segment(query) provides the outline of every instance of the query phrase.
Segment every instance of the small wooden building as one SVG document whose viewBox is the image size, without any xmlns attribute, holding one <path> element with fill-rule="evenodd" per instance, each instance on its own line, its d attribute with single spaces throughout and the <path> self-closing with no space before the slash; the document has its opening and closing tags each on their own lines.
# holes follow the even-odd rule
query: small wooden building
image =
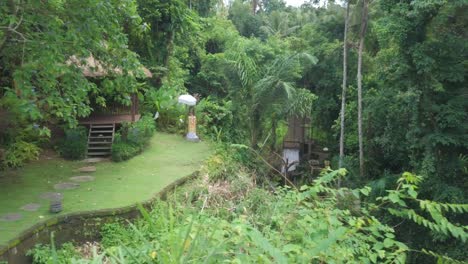
<svg viewBox="0 0 468 264">
<path fill-rule="evenodd" d="M 140 120 L 139 107 L 139 101 L 136 93 L 130 95 L 131 104 L 128 106 L 112 101 L 106 102 L 106 107 L 93 106 L 94 110 L 88 117 L 79 119 L 79 124 L 86 126 L 89 130 L 88 141 L 88 156 L 106 156 L 110 155 L 111 148 L 117 126 L 125 122 L 134 122 Z M 84 76 L 88 78 L 99 79 L 106 78 L 111 75 L 119 75 L 123 74 L 122 68 L 106 69 L 100 61 L 95 59 L 92 55 L 84 59 L 77 58 L 76 56 L 71 56 L 67 62 L 70 66 L 72 64 L 78 66 L 82 71 Z M 141 68 L 146 78 L 151 78 L 152 74 L 146 67 Z"/>
<path fill-rule="evenodd" d="M 312 171 L 319 170 L 324 167 L 325 160 L 327 160 L 329 156 L 328 150 L 320 146 L 311 136 L 311 119 L 307 117 L 303 117 L 291 116 L 288 120 L 288 131 L 283 141 L 283 159 L 285 166 L 282 172 L 294 171 L 299 163 L 304 162 L 308 162 Z"/>
</svg>

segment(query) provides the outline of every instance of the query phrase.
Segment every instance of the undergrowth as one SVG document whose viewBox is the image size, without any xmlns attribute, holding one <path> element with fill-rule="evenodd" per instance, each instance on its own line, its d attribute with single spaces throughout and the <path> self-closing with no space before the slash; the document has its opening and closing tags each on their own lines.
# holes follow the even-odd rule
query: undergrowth
<svg viewBox="0 0 468 264">
<path fill-rule="evenodd" d="M 270 189 L 259 188 L 253 171 L 234 158 L 216 154 L 205 165 L 201 176 L 171 193 L 165 201 L 156 201 L 151 211 L 140 208 L 142 219 L 126 225 L 114 223 L 103 226 L 100 251 L 90 258 L 72 257 L 69 263 L 100 263 L 104 260 L 108 263 L 405 263 L 410 252 L 425 254 L 442 263 L 456 263 L 464 260 L 455 260 L 428 249 L 414 249 L 399 240 L 394 228 L 377 217 L 385 212 L 412 222 L 433 232 L 450 237 L 460 243 L 466 243 L 467 227 L 448 220 L 446 214 L 462 214 L 468 212 L 468 206 L 461 204 L 443 204 L 418 198 L 418 186 L 423 178 L 407 172 L 398 179 L 396 188 L 375 199 L 371 199 L 371 187 L 351 189 L 336 187 L 338 180 L 346 176 L 346 169 L 325 171 L 309 185 L 305 185 L 297 189 L 287 186 L 276 186 Z"/>
</svg>

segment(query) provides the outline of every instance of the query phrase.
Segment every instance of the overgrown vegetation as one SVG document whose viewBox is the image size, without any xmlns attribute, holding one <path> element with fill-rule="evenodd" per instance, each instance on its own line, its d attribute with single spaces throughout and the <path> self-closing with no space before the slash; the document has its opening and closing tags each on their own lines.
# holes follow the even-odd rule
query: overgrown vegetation
<svg viewBox="0 0 468 264">
<path fill-rule="evenodd" d="M 9 146 L 9 148 L 5 151 L 3 160 L 2 161 L 2 165 L 11 168 L 17 168 L 23 166 L 23 164 L 29 161 L 36 160 L 39 155 L 40 149 L 34 144 L 23 141 L 17 141 Z"/>
<path fill-rule="evenodd" d="M 68 263 L 74 258 L 78 257 L 79 255 L 72 243 L 64 243 L 57 251 L 54 246 L 39 244 L 35 245 L 35 247 L 29 251 L 28 251 L 27 255 L 32 257 L 32 262 L 38 264 L 61 263 Z"/>
<path fill-rule="evenodd" d="M 165 263 L 195 262 L 218 263 L 228 259 L 233 262 L 252 263 L 308 263 L 312 262 L 365 263 L 405 263 L 411 248 L 396 237 L 394 228 L 379 221 L 376 215 L 380 212 L 388 212 L 408 219 L 437 233 L 453 237 L 462 243 L 466 243 L 467 231 L 444 217 L 443 211 L 461 214 L 468 212 L 468 205 L 444 204 L 416 198 L 421 177 L 406 172 L 400 178 L 396 189 L 388 191 L 386 195 L 371 201 L 367 198 L 371 191 L 370 186 L 359 189 L 335 188 L 337 180 L 346 176 L 346 170 L 326 171 L 311 184 L 302 186 L 299 190 L 290 188 L 278 187 L 273 191 L 267 191 L 255 185 L 255 181 L 242 170 L 235 173 L 229 179 L 213 178 L 208 174 L 172 194 L 167 201 L 157 201 L 150 213 L 141 207 L 142 219 L 128 225 L 108 224 L 103 227 L 100 251 L 86 261 L 122 261 L 130 263 L 146 263 L 150 262 Z M 457 261 L 422 248 L 422 253 L 434 256 L 441 261 Z M 405 209 L 410 202 L 418 202 L 421 213 Z M 39 248 L 32 254 L 43 255 L 44 248 Z M 430 212 L 430 218 L 423 215 Z"/>
<path fill-rule="evenodd" d="M 134 123 L 123 123 L 119 131 L 116 135 L 113 143 L 111 152 L 112 156 L 112 160 L 117 162 L 127 160 L 133 157 L 141 152 L 146 147 L 154 133 L 156 129 L 155 123 L 153 119 L 148 116 L 144 116 L 138 121 Z"/>
<path fill-rule="evenodd" d="M 85 158 L 88 145 L 88 140 L 87 129 L 84 127 L 78 127 L 74 129 L 65 129 L 65 136 L 61 143 L 59 143 L 59 151 L 62 156 L 67 159 L 75 160 L 79 160 Z"/>
<path fill-rule="evenodd" d="M 200 100 L 196 110 L 201 138 L 219 142 L 222 150 L 208 161 L 210 184 L 218 183 L 221 190 L 227 181 L 240 190 L 244 188 L 278 203 L 288 197 L 305 193 L 294 190 L 279 192 L 279 185 L 292 185 L 282 176 L 279 156 L 289 117 L 296 116 L 311 116 L 309 139 L 328 147 L 333 156 L 331 168 L 348 168 L 348 175 L 340 181 L 343 194 L 326 191 L 328 200 L 300 210 L 323 217 L 318 211 L 321 205 L 350 222 L 340 206 L 355 203 L 341 199 L 354 190 L 365 190 L 363 186 L 373 187 L 369 197 L 359 197 L 369 205 L 356 209 L 359 217 L 365 217 L 394 236 L 389 238 L 407 245 L 411 250 L 404 250 L 410 263 L 427 263 L 435 261 L 430 255 L 444 255 L 462 261 L 468 259 L 463 234 L 468 223 L 465 216 L 459 214 L 468 202 L 468 127 L 466 63 L 467 59 L 467 2 L 462 0 L 373 0 L 319 1 L 308 1 L 299 7 L 291 7 L 281 0 L 233 0 L 227 5 L 222 1 L 156 0 L 127 0 L 123 1 L 71 0 L 38 3 L 11 0 L 0 3 L 0 132 L 0 158 L 2 168 L 18 167 L 37 156 L 37 151 L 50 136 L 49 125 L 58 124 L 74 128 L 78 118 L 88 116 L 94 103 L 104 108 L 108 98 L 128 106 L 131 94 L 137 94 L 143 113 L 153 116 L 158 113 L 158 128 L 180 134 L 185 132 L 187 110 L 175 100 L 182 93 L 199 94 Z M 271 227 L 271 234 L 258 226 L 266 225 L 262 219 L 241 223 L 244 235 L 234 234 L 243 243 L 254 243 L 262 262 L 276 258 L 260 245 L 263 238 L 284 257 L 299 256 L 300 249 L 285 253 L 282 246 L 290 238 L 277 235 L 279 227 Z M 113 160 L 128 160 L 143 149 L 146 136 L 143 129 L 126 124 L 116 139 L 112 151 Z M 85 78 L 78 66 L 66 64 L 71 55 L 86 57 L 92 54 L 109 69 L 120 69 L 121 74 L 110 74 L 106 80 Z M 389 260 L 398 249 L 393 246 L 372 251 L 382 240 L 370 241 L 361 236 L 357 251 L 342 252 L 351 256 L 365 256 L 373 262 L 375 252 L 379 261 Z M 241 221 L 242 212 L 234 212 L 236 217 L 226 218 L 231 212 L 226 208 L 223 215 L 192 216 L 215 223 Z M 311 183 L 315 180 L 304 162 L 293 181 L 314 187 Z M 179 204 L 157 206 L 173 208 L 169 215 L 188 217 L 194 213 Z M 233 192 L 234 196 L 218 195 L 218 204 L 234 203 L 244 192 Z M 153 77 L 144 83 L 139 79 L 141 62 L 153 72 Z M 179 248 L 176 255 L 161 256 L 161 261 L 183 256 L 196 257 Z M 343 161 L 338 165 L 339 139 L 343 128 Z M 350 10 L 346 41 L 344 41 L 346 5 Z M 250 235 L 254 227 L 263 237 L 254 241 Z M 246 255 L 249 251 L 235 253 L 224 247 L 230 257 Z M 362 231 L 342 222 L 358 238 Z M 382 203 L 394 209 L 389 211 L 373 208 Z M 248 198 L 245 205 L 247 211 L 257 204 Z M 323 255 L 321 261 L 332 262 L 335 256 Z M 192 229 L 186 224 L 175 222 L 181 230 Z M 343 67 L 343 51 L 347 51 L 347 67 Z M 405 170 L 415 174 L 404 174 L 403 181 L 396 181 Z M 155 216 L 147 219 L 148 225 L 157 220 Z M 226 148 L 233 145 L 244 153 Z M 419 254 L 423 248 L 434 253 Z M 311 250 L 316 245 L 300 244 Z M 342 226 L 327 225 L 335 231 Z M 202 240 L 209 247 L 214 242 Z M 202 220 L 192 225 L 204 225 Z M 347 99 L 341 107 L 342 96 Z"/>
</svg>

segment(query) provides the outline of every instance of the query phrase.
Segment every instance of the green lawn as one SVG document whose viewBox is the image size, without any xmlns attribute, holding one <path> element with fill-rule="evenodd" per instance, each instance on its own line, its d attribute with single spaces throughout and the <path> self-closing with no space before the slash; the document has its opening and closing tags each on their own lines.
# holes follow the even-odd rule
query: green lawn
<svg viewBox="0 0 468 264">
<path fill-rule="evenodd" d="M 140 155 L 128 161 L 119 163 L 103 162 L 96 164 L 97 171 L 93 173 L 82 173 L 74 172 L 76 169 L 86 165 L 82 162 L 73 162 L 60 159 L 44 159 L 30 164 L 6 177 L 0 177 L 0 216 L 9 213 L 22 213 L 23 219 L 12 222 L 0 221 L 0 245 L 4 245 L 8 241 L 30 226 L 40 221 L 53 217 L 48 211 L 49 201 L 38 198 L 40 194 L 46 192 L 60 192 L 64 194 L 63 205 L 64 209 L 60 214 L 98 209 L 121 207 L 149 199 L 156 193 L 172 182 L 197 170 L 202 162 L 210 153 L 210 146 L 206 143 L 189 143 L 179 136 L 161 133 L 157 133 L 152 139 L 148 148 Z M 69 176 L 90 175 L 95 177 L 95 181 L 82 183 L 78 189 L 72 190 L 55 191 L 53 185 L 60 182 L 69 181 Z M 41 208 L 35 212 L 23 211 L 19 208 L 28 203 L 41 203 Z"/>
</svg>

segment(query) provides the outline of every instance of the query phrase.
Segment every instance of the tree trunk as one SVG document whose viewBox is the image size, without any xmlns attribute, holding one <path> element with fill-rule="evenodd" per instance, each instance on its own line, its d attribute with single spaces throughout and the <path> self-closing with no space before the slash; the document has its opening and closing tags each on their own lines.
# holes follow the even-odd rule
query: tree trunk
<svg viewBox="0 0 468 264">
<path fill-rule="evenodd" d="M 358 62 L 357 76 L 358 96 L 358 129 L 359 151 L 359 158 L 360 176 L 364 178 L 364 155 L 363 146 L 362 123 L 362 56 L 364 45 L 364 41 L 367 27 L 368 17 L 368 0 L 363 0 L 363 11 L 361 21 L 361 25 L 359 39 Z"/>
<path fill-rule="evenodd" d="M 340 148 L 339 161 L 339 168 L 342 168 L 343 164 L 344 154 L 344 140 L 345 118 L 346 97 L 347 79 L 347 66 L 348 54 L 347 37 L 349 21 L 349 13 L 350 5 L 348 0 L 346 4 L 345 29 L 344 27 L 343 53 L 343 73 L 342 94 L 341 111 L 340 118 L 341 116 L 340 127 L 340 143 L 339 150 Z"/>
<path fill-rule="evenodd" d="M 0 40 L 0 50 L 2 50 L 3 46 L 7 41 L 11 34 L 10 30 L 9 30 L 11 25 L 8 26 L 3 28 L 3 35 L 1 39 Z M 8 3 L 10 14 L 11 16 L 15 16 L 16 18 L 19 9 L 16 4 L 14 0 L 9 0 Z"/>
<path fill-rule="evenodd" d="M 166 39 L 166 55 L 164 59 L 164 65 L 168 70 L 169 68 L 170 58 L 171 58 L 173 54 L 174 44 L 174 33 L 172 29 L 171 30 L 167 32 Z"/>
<path fill-rule="evenodd" d="M 255 109 L 252 111 L 251 122 L 251 147 L 254 149 L 258 149 L 258 142 L 260 126 L 260 114 L 257 109 Z"/>
<path fill-rule="evenodd" d="M 256 14 L 256 10 L 258 5 L 258 0 L 252 0 L 252 11 L 254 16 Z"/>
<path fill-rule="evenodd" d="M 273 115 L 271 131 L 272 138 L 271 149 L 273 151 L 275 151 L 276 143 L 276 139 L 277 135 L 276 132 L 278 120 L 276 116 L 277 115 Z"/>
</svg>

